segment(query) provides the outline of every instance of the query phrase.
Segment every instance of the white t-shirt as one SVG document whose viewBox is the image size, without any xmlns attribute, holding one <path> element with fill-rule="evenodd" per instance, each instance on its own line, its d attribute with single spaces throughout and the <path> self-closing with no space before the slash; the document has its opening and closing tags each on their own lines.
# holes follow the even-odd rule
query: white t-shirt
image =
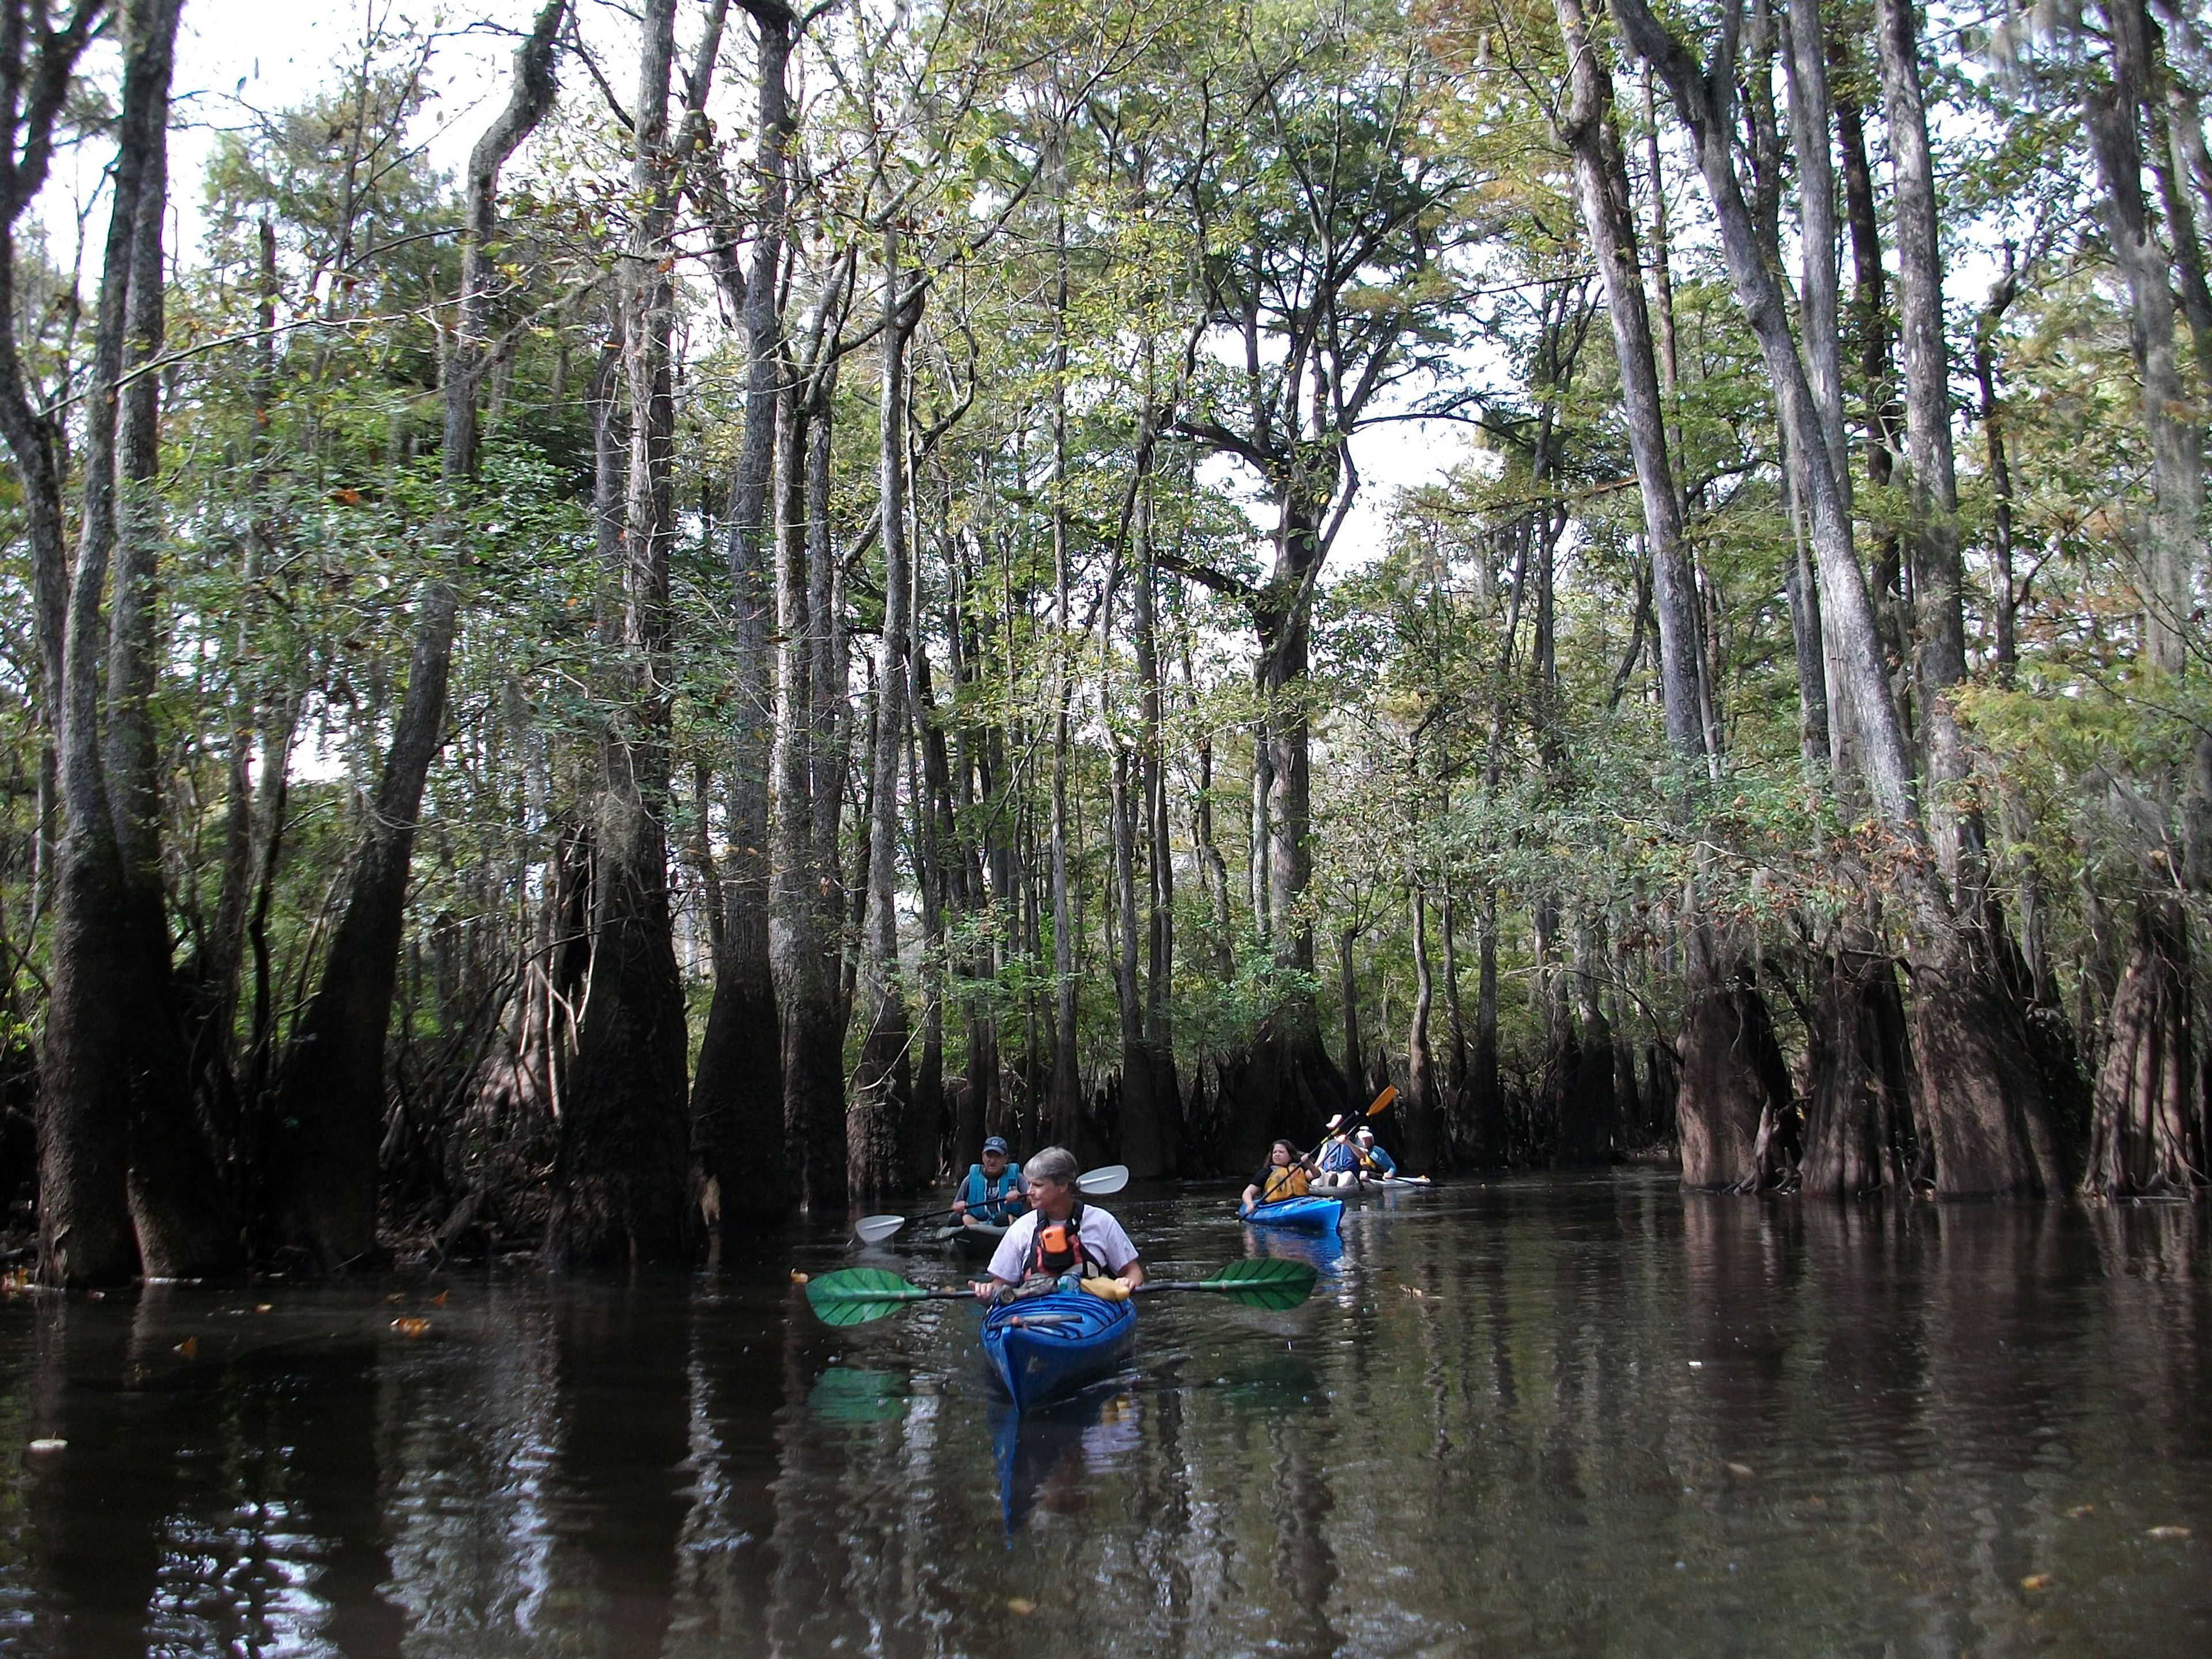
<svg viewBox="0 0 2212 1659">
<path fill-rule="evenodd" d="M 1109 1273 L 1117 1274 L 1139 1256 L 1137 1249 L 1118 1221 L 1103 1208 L 1085 1205 L 1079 1230 L 1085 1256 L 1091 1262 L 1102 1263 Z M 1042 1212 L 1032 1210 L 1013 1222 L 994 1252 L 988 1269 L 993 1277 L 1017 1285 L 1024 1279 L 1034 1255 L 1036 1231 L 1043 1218 Z"/>
</svg>

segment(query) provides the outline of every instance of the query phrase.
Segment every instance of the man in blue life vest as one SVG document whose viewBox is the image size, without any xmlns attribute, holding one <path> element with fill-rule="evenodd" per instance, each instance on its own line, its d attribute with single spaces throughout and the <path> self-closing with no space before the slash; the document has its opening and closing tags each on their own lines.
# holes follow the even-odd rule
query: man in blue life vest
<svg viewBox="0 0 2212 1659">
<path fill-rule="evenodd" d="M 1080 1165 L 1065 1147 L 1048 1146 L 1031 1157 L 1024 1169 L 1031 1209 L 1012 1224 L 991 1259 L 988 1279 L 970 1284 L 977 1300 L 994 1303 L 1079 1286 L 1113 1301 L 1124 1299 L 1145 1281 L 1136 1249 L 1117 1220 L 1103 1209 L 1082 1202 L 1076 1184 Z"/>
<path fill-rule="evenodd" d="M 1005 1139 L 994 1135 L 984 1141 L 980 1163 L 971 1166 L 951 1206 L 957 1224 L 964 1226 L 973 1222 L 993 1225 L 1003 1224 L 1023 1213 L 1028 1206 L 1026 1186 L 1021 1172 L 1009 1166 L 1009 1148 Z"/>
<path fill-rule="evenodd" d="M 1370 1180 L 1388 1180 L 1397 1175 L 1397 1166 L 1389 1154 L 1377 1144 L 1372 1129 L 1363 1126 L 1354 1136 L 1354 1149 L 1360 1160 L 1362 1176 Z"/>
<path fill-rule="evenodd" d="M 1342 1114 L 1330 1118 L 1326 1139 L 1316 1163 L 1320 1178 L 1314 1183 L 1322 1189 L 1358 1187 L 1361 1178 L 1361 1158 L 1353 1144 Z"/>
</svg>

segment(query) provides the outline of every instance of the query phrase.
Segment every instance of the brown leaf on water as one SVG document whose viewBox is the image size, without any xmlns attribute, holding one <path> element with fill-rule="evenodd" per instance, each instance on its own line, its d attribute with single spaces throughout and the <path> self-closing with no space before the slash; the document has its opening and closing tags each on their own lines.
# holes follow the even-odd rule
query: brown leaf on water
<svg viewBox="0 0 2212 1659">
<path fill-rule="evenodd" d="M 430 1299 L 433 1305 L 442 1306 L 446 1304 L 449 1292 L 446 1291 L 441 1291 L 434 1297 Z"/>
<path fill-rule="evenodd" d="M 272 1304 L 264 1303 L 255 1304 L 254 1312 L 258 1314 L 264 1314 L 272 1310 Z"/>
<path fill-rule="evenodd" d="M 2095 1512 L 2095 1505 L 2091 1504 L 2084 1504 L 2071 1507 L 2065 1512 L 2069 1519 L 2081 1519 Z"/>
<path fill-rule="evenodd" d="M 404 1297 L 402 1293 L 394 1292 L 386 1296 L 383 1300 L 387 1304 L 398 1304 L 403 1301 Z"/>
<path fill-rule="evenodd" d="M 1017 1596 L 1009 1598 L 1006 1605 L 1008 1610 L 1018 1615 L 1026 1616 L 1035 1612 L 1036 1604 L 1027 1598 Z"/>
<path fill-rule="evenodd" d="M 1735 1462 L 1728 1462 L 1725 1466 L 1730 1474 L 1740 1478 L 1747 1479 L 1754 1478 L 1754 1470 L 1747 1465 Z"/>
<path fill-rule="evenodd" d="M 2021 1589 L 2026 1591 L 2039 1591 L 2048 1588 L 2053 1581 L 2053 1574 L 2047 1572 L 2028 1575 L 2021 1580 Z"/>
<path fill-rule="evenodd" d="M 790 1281 L 795 1285 L 805 1285 L 809 1280 L 810 1275 L 793 1268 L 790 1273 Z"/>
<path fill-rule="evenodd" d="M 2148 1535 L 2154 1539 L 2169 1540 L 2185 1540 L 2192 1535 L 2190 1528 L 2176 1525 L 2160 1525 L 2149 1528 Z"/>
<path fill-rule="evenodd" d="M 429 1329 L 430 1322 L 427 1318 L 416 1317 L 401 1317 L 392 1322 L 391 1329 L 405 1337 L 413 1338 L 421 1336 Z"/>
<path fill-rule="evenodd" d="M 188 1360 L 196 1358 L 198 1349 L 197 1336 L 190 1337 L 175 1346 L 173 1352 Z"/>
</svg>

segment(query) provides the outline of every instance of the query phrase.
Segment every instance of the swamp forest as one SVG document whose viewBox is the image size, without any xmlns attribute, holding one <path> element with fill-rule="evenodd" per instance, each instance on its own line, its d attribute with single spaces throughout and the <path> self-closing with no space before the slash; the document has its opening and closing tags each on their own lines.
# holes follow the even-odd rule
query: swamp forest
<svg viewBox="0 0 2212 1659">
<path fill-rule="evenodd" d="M 561 0 L 436 18 L 379 0 L 327 23 L 328 63 L 204 89 L 253 40 L 255 8 L 167 0 L 0 0 L 0 1080 L 15 1278 L 54 1289 L 539 1253 L 558 1265 L 676 1263 L 944 1180 L 994 1133 L 1158 1179 L 1237 1176 L 1395 1086 L 1379 1127 L 1406 1170 L 1439 1175 L 1676 1160 L 1687 1204 L 1879 1199 L 2193 1200 L 2208 1179 L 2204 934 L 2212 914 L 2212 696 L 2204 483 L 2212 392 L 2212 22 L 2189 0 L 1923 6 L 1911 0 Z"/>
</svg>

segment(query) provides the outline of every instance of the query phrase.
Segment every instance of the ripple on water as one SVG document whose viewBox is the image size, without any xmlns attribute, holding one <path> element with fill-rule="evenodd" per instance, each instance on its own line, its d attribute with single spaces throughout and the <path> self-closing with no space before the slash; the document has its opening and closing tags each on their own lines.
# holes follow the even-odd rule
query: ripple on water
<svg viewBox="0 0 2212 1659">
<path fill-rule="evenodd" d="M 67 1440 L 64 1450 L 0 1459 L 0 1645 L 13 1654 L 823 1655 L 1156 1654 L 1804 1653 L 1896 1650 L 2212 1652 L 2211 1279 L 2203 1210 L 2090 1212 L 2066 1206 L 1832 1206 L 1684 1199 L 1664 1170 L 1629 1170 L 1400 1194 L 1357 1209 L 1334 1244 L 1243 1228 L 1222 1191 L 1133 1193 L 1115 1201 L 1158 1272 L 1193 1278 L 1246 1252 L 1307 1253 L 1323 1277 L 1307 1308 L 1257 1315 L 1188 1295 L 1146 1301 L 1130 1367 L 1073 1401 L 1015 1419 L 982 1370 L 972 1305 L 941 1303 L 841 1333 L 815 1325 L 785 1275 L 854 1261 L 827 1228 L 713 1277 L 550 1282 L 529 1271 L 451 1277 L 435 1306 L 416 1286 L 278 1287 L 255 1305 L 180 1286 L 93 1305 L 0 1308 L 0 1436 Z M 876 1251 L 866 1257 L 928 1282 L 953 1282 L 967 1265 L 931 1252 Z"/>
</svg>

